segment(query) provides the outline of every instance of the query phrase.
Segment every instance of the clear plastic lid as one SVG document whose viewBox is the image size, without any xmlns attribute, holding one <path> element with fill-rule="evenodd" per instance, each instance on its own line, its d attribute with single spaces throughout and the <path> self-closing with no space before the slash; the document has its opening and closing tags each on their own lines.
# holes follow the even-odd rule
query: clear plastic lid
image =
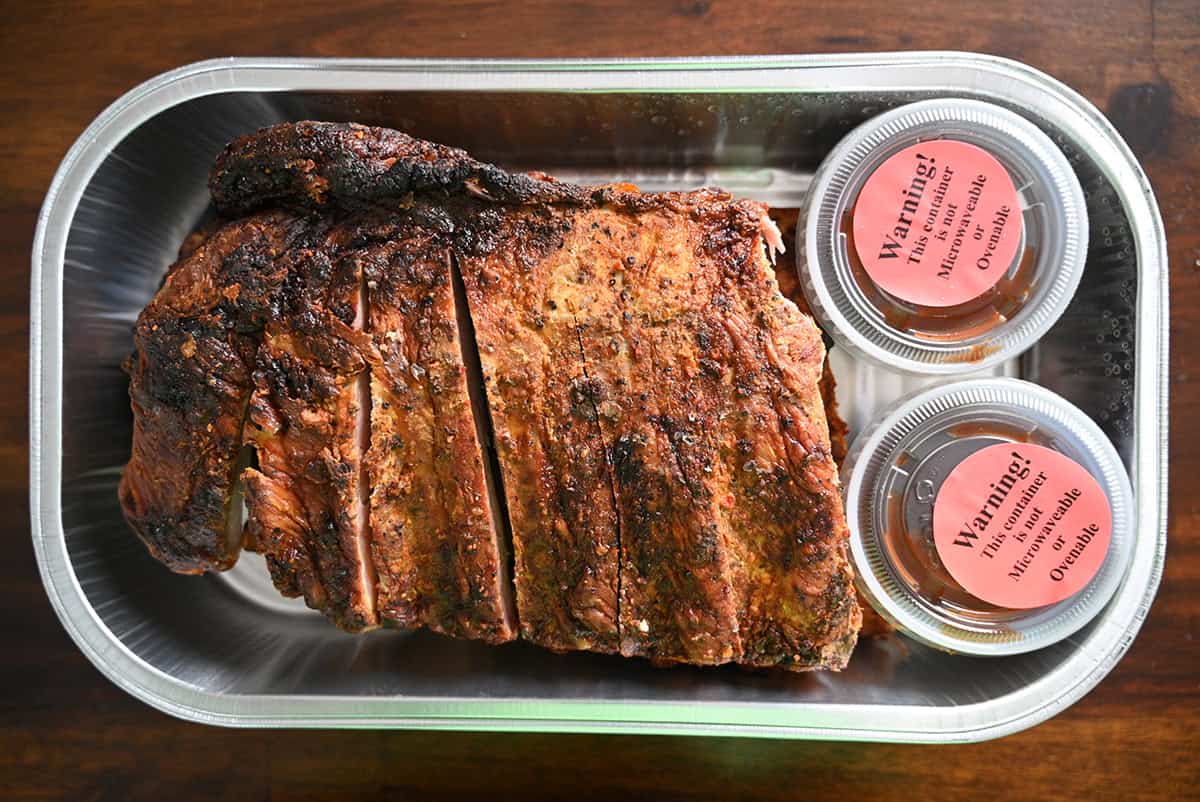
<svg viewBox="0 0 1200 802">
<path fill-rule="evenodd" d="M 802 285 L 813 310 L 828 332 L 849 351 L 888 367 L 914 373 L 952 374 L 973 371 L 1007 360 L 1033 345 L 1063 312 L 1080 282 L 1087 250 L 1087 218 L 1083 191 L 1065 156 L 1043 132 L 1025 118 L 998 106 L 974 100 L 940 99 L 912 103 L 876 117 L 851 132 L 824 160 L 809 189 L 806 223 L 799 228 L 797 254 Z"/>
<path fill-rule="evenodd" d="M 1006 655 L 1036 650 L 1071 635 L 1093 618 L 1110 599 L 1125 574 L 1132 551 L 1133 498 L 1129 479 L 1117 452 L 1096 424 L 1070 403 L 1038 385 L 1015 379 L 974 379 L 928 389 L 897 403 L 853 443 L 842 470 L 852 551 L 860 592 L 883 616 L 916 639 L 944 650 L 975 655 Z M 1013 471 L 1048 471 L 1054 481 L 1043 484 L 1040 473 L 1025 472 L 1020 481 L 993 469 L 976 481 L 988 482 L 964 509 L 978 509 L 996 524 L 965 535 L 992 577 L 971 577 L 952 561 L 936 510 L 972 462 L 987 462 L 989 451 L 1014 451 Z M 1071 481 L 1093 495 L 1089 509 L 1084 498 L 1064 514 L 1059 497 Z M 957 538 L 960 520 L 969 531 L 971 514 L 955 516 L 949 538 Z M 981 552 L 992 547 L 994 560 Z"/>
</svg>

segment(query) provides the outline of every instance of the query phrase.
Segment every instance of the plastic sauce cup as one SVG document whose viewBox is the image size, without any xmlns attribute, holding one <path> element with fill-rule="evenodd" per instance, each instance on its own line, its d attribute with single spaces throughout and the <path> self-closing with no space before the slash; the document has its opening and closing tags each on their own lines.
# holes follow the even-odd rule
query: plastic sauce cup
<svg viewBox="0 0 1200 802">
<path fill-rule="evenodd" d="M 928 389 L 897 403 L 853 443 L 842 470 L 853 560 L 861 593 L 884 617 L 917 640 L 948 651 L 977 655 L 1007 655 L 1035 650 L 1071 636 L 1093 618 L 1110 599 L 1125 574 L 1132 551 L 1133 495 L 1124 464 L 1108 439 L 1090 418 L 1058 395 L 1028 381 L 1002 378 L 966 380 Z"/>
<path fill-rule="evenodd" d="M 815 315 L 834 338 L 851 353 L 893 369 L 912 373 L 947 374 L 975 371 L 1010 359 L 1032 346 L 1061 315 L 1080 282 L 1087 250 L 1087 218 L 1084 194 L 1065 156 L 1041 130 L 1024 118 L 1001 107 L 975 100 L 941 99 L 913 103 L 878 116 L 852 131 L 825 159 L 811 183 L 797 249 L 802 285 Z"/>
</svg>

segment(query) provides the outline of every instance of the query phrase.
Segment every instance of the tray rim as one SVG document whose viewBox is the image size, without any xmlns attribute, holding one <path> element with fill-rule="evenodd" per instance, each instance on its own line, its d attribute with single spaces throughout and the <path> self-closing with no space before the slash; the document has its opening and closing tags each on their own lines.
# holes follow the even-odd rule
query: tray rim
<svg viewBox="0 0 1200 802">
<path fill-rule="evenodd" d="M 227 58 L 197 62 L 161 74 L 126 92 L 96 118 L 67 153 L 53 179 L 40 212 L 32 250 L 30 350 L 30 501 L 33 544 L 45 589 L 65 629 L 88 658 L 115 684 L 152 706 L 182 719 L 235 727 L 328 727 L 642 733 L 919 742 L 979 741 L 1014 733 L 1052 717 L 1096 686 L 1130 646 L 1148 611 L 1161 578 L 1166 545 L 1168 386 L 1164 364 L 1168 338 L 1167 254 L 1162 222 L 1148 180 L 1125 143 L 1094 105 L 1059 81 L 1020 62 L 974 53 L 934 51 L 874 54 L 613 59 L 383 59 Z M 680 90 L 697 77 L 708 90 L 731 92 L 897 89 L 961 91 L 1011 102 L 1041 96 L 1037 111 L 1078 136 L 1112 181 L 1129 216 L 1138 251 L 1136 418 L 1132 461 L 1139 541 L 1126 581 L 1086 643 L 1055 670 L 1019 690 L 991 700 L 957 707 L 864 704 L 632 702 L 572 700 L 216 694 L 184 683 L 142 661 L 110 633 L 87 602 L 68 559 L 60 512 L 62 400 L 62 274 L 66 235 L 83 190 L 112 146 L 140 123 L 178 103 L 206 95 L 235 91 L 471 89 L 494 91 L 642 92 Z M 939 75 L 980 73 L 995 82 L 988 92 L 973 84 L 861 81 L 859 70 L 895 76 L 901 68 Z M 822 72 L 841 73 L 842 87 L 818 83 Z"/>
</svg>

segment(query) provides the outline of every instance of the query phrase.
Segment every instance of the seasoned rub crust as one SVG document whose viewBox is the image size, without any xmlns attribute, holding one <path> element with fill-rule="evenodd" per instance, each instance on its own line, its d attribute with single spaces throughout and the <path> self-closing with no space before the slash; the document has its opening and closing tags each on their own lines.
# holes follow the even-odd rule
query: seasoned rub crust
<svg viewBox="0 0 1200 802">
<path fill-rule="evenodd" d="M 582 274 L 573 301 L 602 428 L 610 453 L 621 537 L 620 596 L 622 654 L 647 656 L 660 662 L 718 663 L 731 661 L 791 668 L 841 668 L 848 658 L 858 625 L 836 475 L 820 398 L 814 391 L 825 354 L 816 326 L 780 296 L 763 246 L 765 209 L 755 203 L 726 201 L 704 193 L 689 193 L 653 209 L 642 204 L 609 206 L 577 213 L 560 249 L 548 260 L 574 263 Z"/>
<path fill-rule="evenodd" d="M 306 228 L 304 221 L 284 212 L 269 212 L 226 224 L 172 267 L 162 289 L 138 317 L 134 332 L 135 351 L 126 362 L 134 420 L 132 455 L 122 477 L 118 495 L 127 521 L 157 559 L 181 574 L 227 569 L 236 561 L 241 545 L 241 528 L 226 526 L 241 442 L 242 426 L 253 383 L 252 376 L 259 332 L 271 314 L 286 272 L 278 258 Z"/>
<path fill-rule="evenodd" d="M 377 567 L 380 617 L 386 622 L 404 628 L 425 626 L 444 634 L 500 643 L 517 636 L 510 607 L 501 520 L 491 520 L 482 454 L 470 402 L 455 305 L 449 244 L 445 232 L 423 226 L 406 213 L 369 218 L 362 230 L 380 242 L 360 252 L 368 302 L 368 326 L 377 356 L 371 375 L 372 411 L 368 461 L 373 558 Z"/>
<path fill-rule="evenodd" d="M 475 203 L 457 210 L 457 256 L 475 329 L 513 536 L 516 593 L 522 637 L 554 650 L 585 649 L 607 652 L 618 651 L 618 533 L 604 445 L 596 420 L 593 385 L 586 372 L 570 295 L 579 278 L 572 265 L 546 258 L 558 249 L 570 219 L 545 207 L 482 207 Z"/>
<path fill-rule="evenodd" d="M 259 468 L 246 470 L 247 544 L 264 555 L 276 586 L 286 595 L 299 595 L 343 629 L 357 631 L 375 626 L 374 581 L 364 541 L 366 524 L 359 503 L 362 453 L 357 426 L 362 397 L 359 377 L 365 374 L 370 356 L 369 340 L 356 324 L 359 310 L 359 269 L 356 260 L 343 252 L 344 226 L 319 225 L 311 239 L 287 254 L 289 272 L 276 317 L 267 324 L 255 363 L 253 392 L 245 438 L 255 447 Z"/>
<path fill-rule="evenodd" d="M 372 205 L 390 209 L 426 206 L 424 214 L 451 226 L 460 245 L 489 249 L 495 215 L 472 216 L 471 210 L 555 206 L 582 208 L 605 206 L 636 213 L 658 209 L 718 211 L 732 196 L 714 188 L 688 193 L 641 193 L 629 184 L 589 187 L 562 182 L 542 173 L 513 173 L 474 159 L 461 150 L 416 139 L 398 131 L 355 124 L 304 121 L 277 125 L 232 141 L 219 156 L 208 181 L 214 204 L 221 213 L 232 216 L 274 206 L 306 212 L 334 208 L 358 210 Z M 456 203 L 463 200 L 480 202 L 473 205 Z"/>
</svg>

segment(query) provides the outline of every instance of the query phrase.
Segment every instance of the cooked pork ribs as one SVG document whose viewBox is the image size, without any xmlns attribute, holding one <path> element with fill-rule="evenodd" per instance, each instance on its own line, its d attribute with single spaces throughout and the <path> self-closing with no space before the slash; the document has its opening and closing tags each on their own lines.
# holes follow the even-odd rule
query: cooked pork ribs
<svg viewBox="0 0 1200 802">
<path fill-rule="evenodd" d="M 240 500 L 234 492 L 245 419 L 252 390 L 258 342 L 287 271 L 278 258 L 311 227 L 305 220 L 277 210 L 243 218 L 225 225 L 172 267 L 160 291 L 140 315 L 134 330 L 134 354 L 126 361 L 134 423 L 133 451 L 120 483 L 119 496 L 127 520 L 156 558 L 180 574 L 227 569 L 236 562 L 243 538 L 241 526 L 227 527 L 232 512 L 240 512 Z"/>
<path fill-rule="evenodd" d="M 361 504 L 362 444 L 358 428 L 366 422 L 365 380 L 370 350 L 362 325 L 360 298 L 361 273 L 356 255 L 340 246 L 349 233 L 343 226 L 317 224 L 303 247 L 294 247 L 282 259 L 290 268 L 275 306 L 277 314 L 264 325 L 255 361 L 254 384 L 244 436 L 257 456 L 258 469 L 250 468 L 243 474 L 247 512 L 246 543 L 265 557 L 276 586 L 287 595 L 299 595 L 348 631 L 369 628 L 377 622 L 374 600 L 375 585 L 367 542 L 365 505 Z"/>
<path fill-rule="evenodd" d="M 458 311 L 449 245 L 442 233 L 395 215 L 373 231 L 382 244 L 367 251 L 362 261 L 369 330 L 378 356 L 371 377 L 370 445 L 368 451 L 372 547 L 378 574 L 379 613 L 385 622 L 401 627 L 427 626 L 440 633 L 501 643 L 515 637 L 515 611 L 511 599 L 504 520 L 483 449 L 488 442 L 482 398 L 472 398 L 464 364 L 464 339 L 469 351 L 469 319 Z"/>
<path fill-rule="evenodd" d="M 608 461 L 620 550 L 618 620 L 621 653 L 670 662 L 814 666 L 841 665 L 852 647 L 858 620 L 843 549 L 845 534 L 821 401 L 815 390 L 825 353 L 817 328 L 779 295 L 763 239 L 774 233 L 757 203 L 736 203 L 716 192 L 650 196 L 615 189 L 600 192 L 586 208 L 553 209 L 543 232 L 529 230 L 501 250 L 526 256 L 528 285 L 550 287 L 546 327 L 572 324 L 578 336 L 587 413 L 593 414 Z"/>
<path fill-rule="evenodd" d="M 841 466 L 847 454 L 849 427 L 839 414 L 836 390 L 836 381 L 828 359 L 826 357 L 819 386 L 829 430 L 832 457 L 837 465 Z M 858 638 L 886 636 L 895 629 L 872 607 L 858 598 L 862 621 Z M 778 273 L 779 287 L 783 295 L 794 303 L 801 312 L 811 315 L 809 304 L 801 289 L 796 271 L 783 270 Z M 795 209 L 773 208 L 770 213 L 780 232 L 784 242 L 795 242 L 800 212 Z"/>
<path fill-rule="evenodd" d="M 276 584 L 352 631 L 382 624 L 500 642 L 519 636 L 556 651 L 583 649 L 694 664 L 738 663 L 800 670 L 844 667 L 859 627 L 834 461 L 820 392 L 824 347 L 814 323 L 781 295 L 768 259 L 779 237 L 763 206 L 713 191 L 645 195 L 628 185 L 582 188 L 538 174 L 514 174 L 398 132 L 349 124 L 299 123 L 273 127 L 233 142 L 219 158 L 210 184 L 215 204 L 228 221 L 171 269 L 163 289 L 139 319 L 130 373 L 136 436 L 120 495 L 130 523 L 159 559 L 181 572 L 228 568 L 242 543 L 265 554 Z M 249 519 L 241 532 L 235 479 L 245 450 L 256 463 L 242 472 Z"/>
</svg>

